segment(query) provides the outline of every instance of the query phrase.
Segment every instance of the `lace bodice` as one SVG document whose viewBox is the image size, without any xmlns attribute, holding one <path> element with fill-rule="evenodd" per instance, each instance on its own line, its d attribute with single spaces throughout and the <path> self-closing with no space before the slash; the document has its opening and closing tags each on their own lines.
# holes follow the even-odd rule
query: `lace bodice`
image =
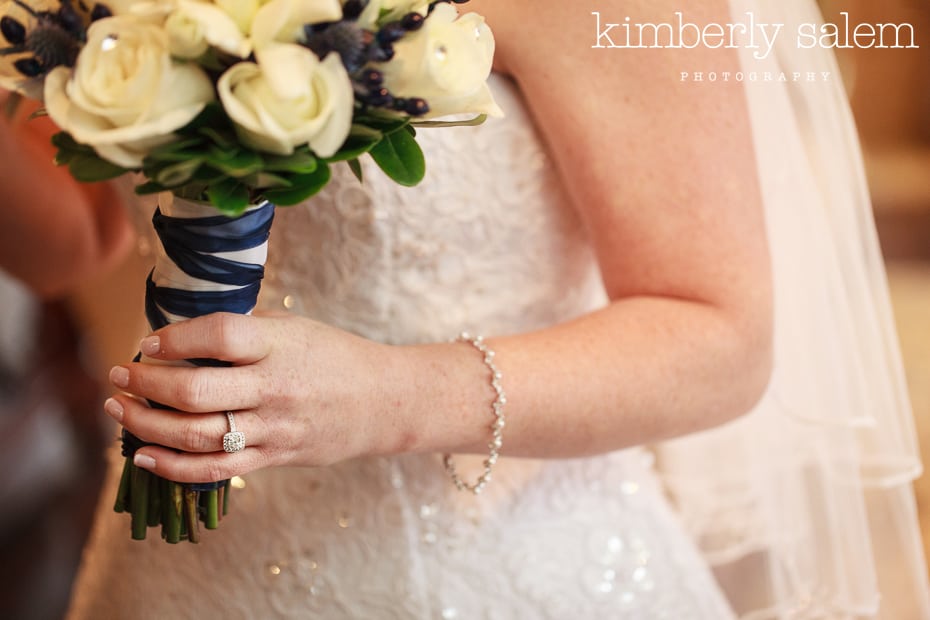
<svg viewBox="0 0 930 620">
<path fill-rule="evenodd" d="M 500 102 L 510 116 L 505 123 L 491 120 L 479 128 L 421 129 L 417 136 L 427 153 L 427 179 L 417 188 L 405 188 L 387 181 L 371 160 L 366 159 L 363 185 L 342 165 L 335 170 L 332 184 L 306 206 L 278 210 L 271 243 L 269 275 L 263 288 L 263 299 L 375 339 L 397 343 L 447 340 L 465 328 L 488 335 L 514 332 L 546 326 L 592 308 L 605 300 L 598 273 L 580 221 L 564 196 L 557 175 L 516 95 L 504 79 L 498 77 Z"/>
<path fill-rule="evenodd" d="M 230 516 L 198 546 L 130 541 L 124 515 L 112 515 L 107 491 L 74 600 L 73 617 L 163 617 L 448 619 L 615 618 L 725 619 L 730 615 L 706 568 L 667 507 L 645 452 L 631 450 L 600 457 L 560 461 L 501 459 L 493 483 L 480 498 L 455 491 L 435 454 L 357 460 L 328 468 L 266 470 L 245 476 L 245 488 L 236 490 Z M 265 307 L 284 307 L 379 341 L 402 343 L 446 340 L 464 329 L 491 335 L 541 328 L 592 309 L 606 300 L 581 221 L 571 206 L 514 86 L 502 77 L 491 82 L 508 118 L 471 128 L 420 131 L 429 169 L 427 179 L 417 189 L 397 188 L 372 167 L 365 167 L 365 185 L 340 168 L 328 189 L 305 206 L 277 210 L 263 297 Z"/>
</svg>

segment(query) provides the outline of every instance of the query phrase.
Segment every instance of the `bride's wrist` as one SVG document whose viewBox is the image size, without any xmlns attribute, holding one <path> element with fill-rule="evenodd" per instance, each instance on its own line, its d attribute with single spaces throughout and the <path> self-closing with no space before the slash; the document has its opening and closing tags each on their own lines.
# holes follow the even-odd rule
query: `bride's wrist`
<svg viewBox="0 0 930 620">
<path fill-rule="evenodd" d="M 385 396 L 377 408 L 383 423 L 371 425 L 380 428 L 372 439 L 375 452 L 383 455 L 416 452 L 485 452 L 489 438 L 488 425 L 490 407 L 495 395 L 490 386 L 489 371 L 477 352 L 462 342 L 392 347 L 385 359 L 383 384 Z"/>
</svg>

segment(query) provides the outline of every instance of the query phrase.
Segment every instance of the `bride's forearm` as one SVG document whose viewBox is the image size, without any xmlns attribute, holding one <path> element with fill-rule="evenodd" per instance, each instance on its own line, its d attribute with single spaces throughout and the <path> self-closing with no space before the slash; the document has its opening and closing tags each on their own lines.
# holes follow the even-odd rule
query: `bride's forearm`
<svg viewBox="0 0 930 620">
<path fill-rule="evenodd" d="M 709 304 L 654 297 L 641 297 L 618 301 L 604 309 L 558 326 L 525 335 L 489 339 L 507 396 L 503 454 L 536 457 L 567 457 L 604 452 L 672 437 L 721 424 L 749 410 L 766 387 L 771 366 L 770 323 L 765 315 L 736 320 L 731 314 Z M 441 451 L 487 453 L 494 396 L 488 370 L 477 351 L 465 344 L 409 347 L 393 369 L 400 395 L 387 404 L 397 422 L 395 434 L 386 433 L 384 451 Z"/>
<path fill-rule="evenodd" d="M 496 393 L 491 387 L 490 370 L 475 347 L 465 343 L 406 346 L 382 345 L 308 319 L 282 315 L 252 317 L 218 313 L 172 324 L 144 339 L 139 348 L 149 358 L 166 361 L 208 357 L 230 361 L 233 367 L 214 368 L 135 363 L 113 368 L 109 378 L 117 389 L 179 410 L 153 409 L 123 393 L 115 395 L 106 411 L 137 437 L 154 444 L 136 452 L 136 464 L 177 481 L 217 480 L 272 465 L 323 466 L 361 456 L 407 452 L 488 452 Z M 767 383 L 770 329 L 764 294 L 757 299 L 730 303 L 726 312 L 719 306 L 664 297 L 630 297 L 574 321 L 529 334 L 488 340 L 506 395 L 503 455 L 566 457 L 603 452 L 649 442 L 717 424 L 748 410 Z M 218 451 L 219 441 L 228 429 L 225 411 L 232 411 L 247 439 L 247 448 L 233 454 Z"/>
</svg>

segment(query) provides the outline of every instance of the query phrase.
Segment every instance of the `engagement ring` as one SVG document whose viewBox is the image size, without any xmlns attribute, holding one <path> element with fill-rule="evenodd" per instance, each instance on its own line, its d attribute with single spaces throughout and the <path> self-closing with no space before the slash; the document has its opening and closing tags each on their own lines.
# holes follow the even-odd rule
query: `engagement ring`
<svg viewBox="0 0 930 620">
<path fill-rule="evenodd" d="M 223 450 L 228 453 L 233 453 L 241 451 L 245 446 L 245 437 L 244 433 L 236 430 L 235 420 L 231 411 L 226 411 L 229 427 L 229 432 L 225 433 L 223 437 Z"/>
</svg>

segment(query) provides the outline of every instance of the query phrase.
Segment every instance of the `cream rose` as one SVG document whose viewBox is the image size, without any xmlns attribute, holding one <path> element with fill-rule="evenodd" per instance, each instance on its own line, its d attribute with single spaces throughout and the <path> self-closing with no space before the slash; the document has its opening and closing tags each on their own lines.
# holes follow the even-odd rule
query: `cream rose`
<svg viewBox="0 0 930 620">
<path fill-rule="evenodd" d="M 419 30 L 407 34 L 394 44 L 395 56 L 390 62 L 376 65 L 383 72 L 385 86 L 398 98 L 420 97 L 426 100 L 430 108 L 427 119 L 459 113 L 473 113 L 503 116 L 502 112 L 494 100 L 487 83 L 491 70 L 494 51 L 493 35 L 480 15 L 470 12 L 459 17 L 455 8 L 448 4 L 439 4 L 432 12 Z"/>
<path fill-rule="evenodd" d="M 230 54 L 243 59 L 250 54 L 251 46 L 241 31 L 235 20 L 220 7 L 215 4 L 193 0 L 178 0 L 177 7 L 168 17 L 164 25 L 168 34 L 171 53 L 179 58 L 196 58 L 205 53 L 210 45 Z"/>
<path fill-rule="evenodd" d="M 167 16 L 176 8 L 176 0 L 105 0 L 103 3 L 111 12 L 115 16 L 132 15 L 138 18 L 157 23 L 162 23 Z"/>
<path fill-rule="evenodd" d="M 127 168 L 138 168 L 149 150 L 173 140 L 171 133 L 191 121 L 215 95 L 208 75 L 194 64 L 174 62 L 170 56 L 167 37 L 163 30 L 153 24 L 125 16 L 99 20 L 89 27 L 87 43 L 80 54 L 74 71 L 63 67 L 56 68 L 47 76 L 45 86 L 45 104 L 51 118 L 77 141 L 91 146 L 102 158 Z"/>
<path fill-rule="evenodd" d="M 354 96 L 351 81 L 337 53 L 331 53 L 321 61 L 310 50 L 295 44 L 271 44 L 256 51 L 257 63 L 245 62 L 230 67 L 220 78 L 217 85 L 219 96 L 227 113 L 234 122 L 241 141 L 259 150 L 284 155 L 292 153 L 295 147 L 306 144 L 320 157 L 329 157 L 343 145 L 351 126 Z"/>
<path fill-rule="evenodd" d="M 253 45 L 256 50 L 274 42 L 283 43 L 292 43 L 302 39 L 304 25 L 336 21 L 342 18 L 342 7 L 339 0 L 271 0 L 259 9 L 251 24 L 251 37 Z"/>
<path fill-rule="evenodd" d="M 215 4 L 218 6 L 230 16 L 243 34 L 248 34 L 251 29 L 252 22 L 259 9 L 263 2 L 259 0 L 215 0 Z"/>
</svg>

